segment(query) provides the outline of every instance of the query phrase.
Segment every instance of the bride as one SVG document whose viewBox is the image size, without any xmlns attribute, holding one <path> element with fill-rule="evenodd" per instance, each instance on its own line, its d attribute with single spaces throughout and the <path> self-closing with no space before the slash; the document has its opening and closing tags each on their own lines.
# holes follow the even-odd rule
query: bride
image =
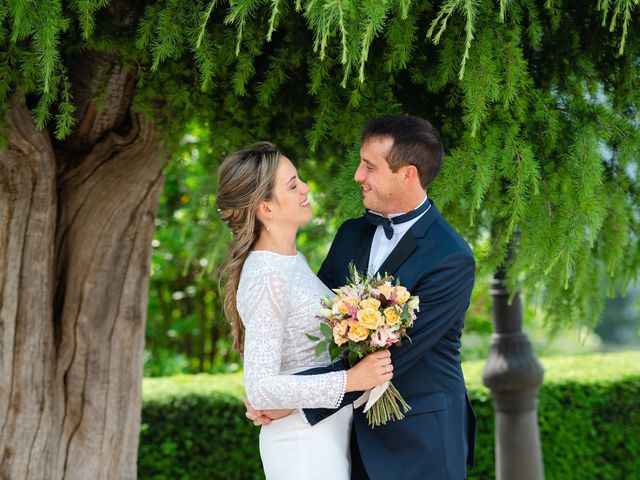
<svg viewBox="0 0 640 480">
<path fill-rule="evenodd" d="M 304 334 L 319 335 L 319 321 L 320 297 L 331 292 L 313 273 L 301 253 L 296 250 L 296 235 L 299 228 L 311 220 L 312 214 L 307 195 L 309 188 L 298 176 L 295 166 L 270 143 L 261 142 L 228 156 L 220 166 L 217 205 L 221 216 L 234 234 L 226 271 L 225 312 L 231 323 L 235 349 L 243 350 L 245 388 L 249 402 L 257 409 L 337 408 L 346 392 L 366 390 L 391 379 L 393 369 L 388 350 L 368 355 L 353 368 L 315 375 L 298 373 L 330 364 L 329 356 L 315 357 L 315 345 Z M 267 479 L 350 479 L 349 443 L 353 406 L 347 405 L 338 412 L 312 427 L 299 411 L 263 426 L 260 433 L 260 454 Z"/>
</svg>

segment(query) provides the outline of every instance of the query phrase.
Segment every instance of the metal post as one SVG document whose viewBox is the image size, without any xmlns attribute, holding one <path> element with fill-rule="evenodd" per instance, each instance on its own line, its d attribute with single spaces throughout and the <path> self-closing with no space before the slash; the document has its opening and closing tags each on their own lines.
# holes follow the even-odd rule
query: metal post
<svg viewBox="0 0 640 480">
<path fill-rule="evenodd" d="M 522 310 L 519 294 L 515 294 L 509 305 L 510 294 L 504 282 L 505 269 L 500 269 L 492 280 L 490 292 L 493 297 L 494 333 L 491 338 L 491 347 L 483 372 L 483 382 L 491 390 L 495 415 L 495 455 L 497 480 L 544 480 L 544 474 L 537 416 L 537 393 L 543 377 L 543 368 L 535 355 L 528 337 L 522 330 Z"/>
</svg>

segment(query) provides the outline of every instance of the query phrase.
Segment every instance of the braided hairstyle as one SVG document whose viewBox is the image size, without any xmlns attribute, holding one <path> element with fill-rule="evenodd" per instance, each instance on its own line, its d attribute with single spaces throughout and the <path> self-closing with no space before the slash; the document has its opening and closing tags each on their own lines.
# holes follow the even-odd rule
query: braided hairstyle
<svg viewBox="0 0 640 480">
<path fill-rule="evenodd" d="M 217 199 L 217 205 L 220 215 L 232 232 L 233 240 L 230 249 L 230 259 L 224 268 L 222 278 L 226 279 L 226 289 L 224 301 L 224 312 L 231 325 L 234 347 L 241 352 L 244 340 L 244 328 L 236 304 L 236 296 L 242 270 L 245 261 L 259 237 L 262 225 L 256 215 L 261 202 L 273 200 L 276 173 L 280 158 L 280 153 L 274 145 L 268 142 L 259 142 L 227 156 L 220 166 Z"/>
</svg>

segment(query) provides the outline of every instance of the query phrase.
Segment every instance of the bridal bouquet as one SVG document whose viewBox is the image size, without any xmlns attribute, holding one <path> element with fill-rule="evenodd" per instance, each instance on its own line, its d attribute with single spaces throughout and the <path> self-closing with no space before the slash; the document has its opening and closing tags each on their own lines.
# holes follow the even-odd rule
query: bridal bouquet
<svg viewBox="0 0 640 480">
<path fill-rule="evenodd" d="M 321 300 L 322 307 L 320 313 L 320 330 L 324 338 L 307 335 L 312 341 L 317 341 L 316 356 L 328 351 L 332 360 L 342 355 L 346 355 L 350 366 L 354 365 L 367 354 L 385 349 L 394 344 L 399 344 L 406 335 L 406 329 L 412 326 L 419 308 L 419 300 L 417 296 L 411 296 L 408 290 L 394 281 L 393 276 L 362 277 L 351 264 L 348 285 L 333 290 L 337 295 L 333 298 L 326 296 Z M 386 424 L 390 420 L 402 419 L 410 408 L 390 381 L 364 393 L 355 406 L 360 406 L 366 401 L 365 411 L 369 425 L 373 427 Z"/>
</svg>

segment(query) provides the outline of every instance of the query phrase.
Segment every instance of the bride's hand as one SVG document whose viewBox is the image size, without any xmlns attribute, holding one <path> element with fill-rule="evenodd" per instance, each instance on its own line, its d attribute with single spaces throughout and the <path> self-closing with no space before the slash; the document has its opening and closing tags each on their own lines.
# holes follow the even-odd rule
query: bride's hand
<svg viewBox="0 0 640 480">
<path fill-rule="evenodd" d="M 393 375 L 393 366 L 391 363 L 391 353 L 387 350 L 377 352 L 371 353 L 365 357 L 353 367 L 347 371 L 347 385 L 346 392 L 367 390 L 392 379 Z"/>
</svg>

